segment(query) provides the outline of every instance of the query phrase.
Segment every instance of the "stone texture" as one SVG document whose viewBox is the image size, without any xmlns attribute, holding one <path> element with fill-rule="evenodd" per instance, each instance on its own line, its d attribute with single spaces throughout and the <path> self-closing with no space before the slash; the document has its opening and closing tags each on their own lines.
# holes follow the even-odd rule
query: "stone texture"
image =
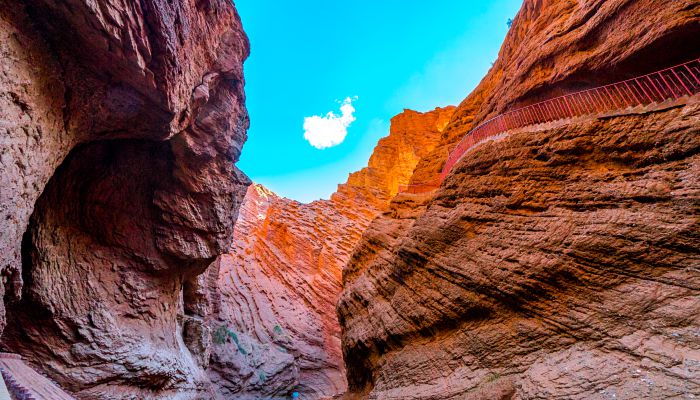
<svg viewBox="0 0 700 400">
<path fill-rule="evenodd" d="M 390 135 L 379 141 L 366 168 L 352 174 L 329 199 L 303 204 L 279 197 L 262 186 L 250 186 L 235 229 L 233 245 L 229 254 L 220 257 L 209 272 L 210 293 L 214 306 L 211 328 L 214 333 L 214 341 L 211 376 L 228 398 L 244 399 L 271 398 L 287 398 L 295 390 L 308 399 L 325 398 L 345 391 L 346 387 L 340 342 L 340 332 L 335 313 L 335 305 L 341 289 L 341 270 L 363 231 L 374 217 L 386 209 L 389 199 L 397 193 L 398 185 L 407 183 L 417 162 L 431 151 L 454 111 L 454 106 L 425 113 L 407 110 L 392 119 Z"/>
<path fill-rule="evenodd" d="M 210 395 L 211 388 L 206 372 L 208 332 L 201 274 L 217 255 L 229 249 L 237 211 L 250 181 L 234 166 L 245 140 L 248 118 L 244 103 L 242 64 L 248 53 L 248 43 L 233 5 L 225 0 L 143 1 L 112 0 L 96 2 L 74 0 L 59 2 L 38 0 L 0 3 L 0 69 L 1 190 L 0 257 L 8 316 L 1 343 L 4 350 L 21 353 L 27 361 L 81 398 L 193 398 Z"/>
<path fill-rule="evenodd" d="M 348 398 L 393 399 L 635 399 L 693 398 L 700 395 L 700 241 L 698 219 L 700 208 L 699 150 L 700 106 L 696 99 L 685 106 L 579 121 L 555 128 L 530 129 L 474 148 L 461 160 L 434 196 L 398 195 L 388 211 L 371 223 L 343 272 L 344 290 L 337 304 L 349 386 Z M 698 56 L 698 46 L 691 45 L 700 30 L 700 1 L 555 1 L 525 0 L 497 60 L 478 88 L 459 106 L 435 150 L 419 163 L 412 180 L 421 181 L 436 175 L 451 145 L 473 126 L 509 108 L 527 104 L 567 91 L 590 87 L 666 67 Z"/>
</svg>

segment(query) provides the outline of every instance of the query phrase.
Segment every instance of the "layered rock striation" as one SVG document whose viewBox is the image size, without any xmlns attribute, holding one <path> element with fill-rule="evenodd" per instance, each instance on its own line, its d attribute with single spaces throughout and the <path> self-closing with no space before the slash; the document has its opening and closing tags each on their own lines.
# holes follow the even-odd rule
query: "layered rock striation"
<svg viewBox="0 0 700 400">
<path fill-rule="evenodd" d="M 147 1 L 35 1 L 3 2 L 0 12 L 0 88 L 1 181 L 0 186 L 0 264 L 3 280 L 2 346 L 5 351 L 21 353 L 25 360 L 80 398 L 95 399 L 142 398 L 198 398 L 213 393 L 205 370 L 209 336 L 204 320 L 207 310 L 196 279 L 219 254 L 227 250 L 232 239 L 233 225 L 249 181 L 235 166 L 246 137 L 248 118 L 244 103 L 242 64 L 248 53 L 248 42 L 232 3 L 223 0 Z"/>
<path fill-rule="evenodd" d="M 651 111 L 623 110 L 618 115 L 574 121 L 560 127 L 538 126 L 477 146 L 468 152 L 433 196 L 399 195 L 367 229 L 343 272 L 344 290 L 337 305 L 349 386 L 348 398 L 393 399 L 649 399 L 693 397 L 700 395 L 700 319 L 700 243 L 698 215 L 700 208 L 699 150 L 700 106 L 696 98 L 684 105 L 660 106 Z M 700 1 L 561 1 L 525 0 L 495 64 L 478 88 L 460 105 L 435 150 L 418 164 L 413 181 L 422 181 L 437 175 L 450 147 L 473 126 L 505 110 L 576 89 L 591 87 L 646 73 L 698 57 L 694 39 L 700 30 Z"/>
<path fill-rule="evenodd" d="M 363 231 L 376 216 L 386 209 L 389 199 L 396 194 L 399 185 L 407 183 L 418 161 L 433 149 L 454 111 L 454 106 L 425 113 L 407 110 L 392 119 L 390 135 L 379 141 L 366 168 L 352 174 L 329 199 L 305 204 L 279 197 L 262 186 L 250 186 L 236 225 L 231 251 L 218 259 L 209 272 L 209 282 L 214 311 L 211 325 L 214 335 L 211 375 L 228 398 L 286 398 L 295 391 L 305 398 L 325 398 L 344 392 L 347 388 L 340 344 L 340 331 L 335 314 L 335 305 L 341 290 L 341 271 Z"/>
</svg>

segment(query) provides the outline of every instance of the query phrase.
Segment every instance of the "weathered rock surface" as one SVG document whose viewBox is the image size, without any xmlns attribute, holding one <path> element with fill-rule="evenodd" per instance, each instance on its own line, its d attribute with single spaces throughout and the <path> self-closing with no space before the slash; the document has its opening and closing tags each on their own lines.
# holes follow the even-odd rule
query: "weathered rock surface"
<svg viewBox="0 0 700 400">
<path fill-rule="evenodd" d="M 233 245 L 230 253 L 219 258 L 209 273 L 214 312 L 211 324 L 214 335 L 211 375 L 227 397 L 239 399 L 269 397 L 285 398 L 295 390 L 304 398 L 317 399 L 345 392 L 346 384 L 340 342 L 340 332 L 335 313 L 335 305 L 341 289 L 341 270 L 365 228 L 387 206 L 389 199 L 397 193 L 398 185 L 407 183 L 417 162 L 432 150 L 455 109 L 451 107 L 423 113 L 408 110 L 392 119 L 390 135 L 378 142 L 367 168 L 352 174 L 330 199 L 304 204 L 280 197 L 259 185 L 250 186 L 235 228 Z"/>
<path fill-rule="evenodd" d="M 391 203 L 390 210 L 370 224 L 343 273 L 344 287 L 338 310 L 351 397 L 378 399 L 635 399 L 693 398 L 700 395 L 700 155 L 700 106 L 696 101 L 686 106 L 582 121 L 554 129 L 534 129 L 480 145 L 467 153 L 433 197 L 400 195 Z M 513 106 L 525 105 L 565 91 L 594 86 L 648 72 L 699 56 L 696 38 L 700 28 L 700 1 L 556 1 L 526 0 L 503 46 L 497 63 L 477 89 L 460 105 L 435 151 L 419 163 L 413 181 L 423 181 L 439 172 L 450 145 L 473 126 Z"/>
<path fill-rule="evenodd" d="M 207 310 L 197 276 L 231 243 L 235 216 L 250 181 L 234 167 L 245 139 L 248 119 L 244 103 L 242 67 L 249 46 L 232 3 L 222 0 L 71 1 L 38 1 L 0 2 L 0 88 L 0 169 L 0 268 L 3 276 L 4 304 L 9 312 L 1 346 L 7 351 L 22 353 L 26 360 L 81 398 L 196 398 L 212 391 L 204 368 L 209 334 L 203 321 Z"/>
</svg>

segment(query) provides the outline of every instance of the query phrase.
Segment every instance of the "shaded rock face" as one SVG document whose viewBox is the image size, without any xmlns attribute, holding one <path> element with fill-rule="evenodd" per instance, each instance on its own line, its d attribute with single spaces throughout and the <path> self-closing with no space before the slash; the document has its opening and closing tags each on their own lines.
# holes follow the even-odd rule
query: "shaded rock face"
<svg viewBox="0 0 700 400">
<path fill-rule="evenodd" d="M 463 158 L 433 197 L 399 195 L 386 212 L 370 224 L 343 272 L 344 290 L 337 305 L 351 397 L 378 399 L 653 399 L 700 396 L 700 319 L 699 153 L 700 105 L 692 98 L 687 105 L 582 121 L 557 128 L 535 128 L 475 147 Z M 433 152 L 417 165 L 414 182 L 437 174 L 452 143 L 473 126 L 511 107 L 530 103 L 562 91 L 592 86 L 651 71 L 698 56 L 695 38 L 700 27 L 700 1 L 525 1 L 503 46 L 497 63 L 477 89 L 460 105 Z"/>
<path fill-rule="evenodd" d="M 335 314 L 335 305 L 341 289 L 341 271 L 363 231 L 378 214 L 386 209 L 389 199 L 396 194 L 398 185 L 406 183 L 419 159 L 432 150 L 455 108 L 451 107 L 423 113 L 408 110 L 392 119 L 390 135 L 379 142 L 366 168 L 351 175 L 328 200 L 321 200 L 306 204 L 279 197 L 262 186 L 250 186 L 235 228 L 233 244 L 230 253 L 220 257 L 208 272 L 211 297 L 214 309 L 211 325 L 214 336 L 211 376 L 228 399 L 286 398 L 295 391 L 310 399 L 324 398 L 344 392 L 347 388 L 340 344 L 340 331 Z"/>
<path fill-rule="evenodd" d="M 65 2 L 37 1 L 2 4 L 0 23 L 2 63 L 0 106 L 2 134 L 0 252 L 7 326 L 2 335 L 2 348 L 16 352 L 80 398 L 196 398 L 212 391 L 205 370 L 210 335 L 204 321 L 208 310 L 199 274 L 232 242 L 233 225 L 249 181 L 235 166 L 245 139 L 248 119 L 244 103 L 242 68 L 249 46 L 232 3 L 223 0 L 159 1 L 105 1 L 97 3 L 78 0 Z"/>
</svg>

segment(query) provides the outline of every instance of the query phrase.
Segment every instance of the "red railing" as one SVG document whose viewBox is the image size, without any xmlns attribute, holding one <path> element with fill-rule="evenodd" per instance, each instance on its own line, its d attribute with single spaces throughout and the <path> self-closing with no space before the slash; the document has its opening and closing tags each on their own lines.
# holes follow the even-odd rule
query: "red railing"
<svg viewBox="0 0 700 400">
<path fill-rule="evenodd" d="M 565 95 L 547 100 L 501 114 L 482 123 L 465 135 L 449 155 L 440 175 L 436 180 L 398 187 L 400 193 L 422 193 L 436 189 L 455 165 L 471 147 L 485 139 L 516 129 L 538 124 L 595 114 L 603 114 L 632 107 L 644 106 L 669 100 L 676 100 L 700 93 L 700 58 L 659 71 L 623 81 Z"/>
</svg>

